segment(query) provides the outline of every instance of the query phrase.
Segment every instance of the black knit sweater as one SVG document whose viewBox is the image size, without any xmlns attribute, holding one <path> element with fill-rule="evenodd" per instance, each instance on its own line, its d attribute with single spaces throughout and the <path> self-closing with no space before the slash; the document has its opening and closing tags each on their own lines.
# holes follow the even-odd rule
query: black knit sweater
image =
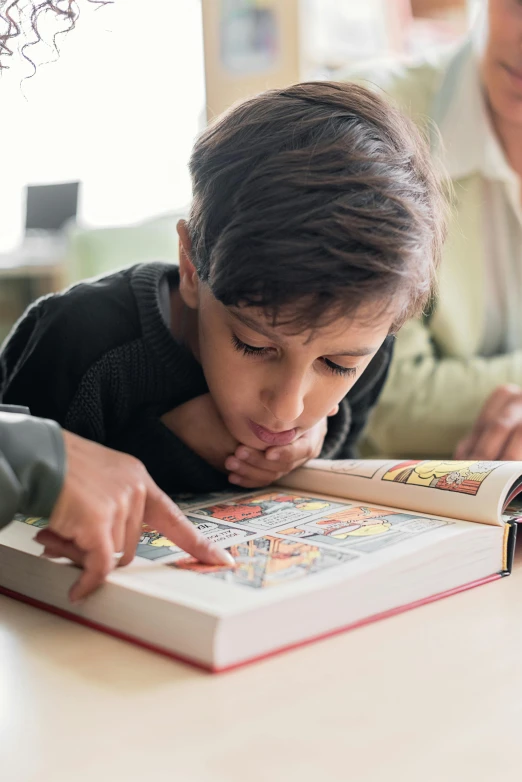
<svg viewBox="0 0 522 782">
<path fill-rule="evenodd" d="M 0 355 L 0 401 L 28 406 L 33 414 L 55 420 L 70 431 L 138 457 L 161 488 L 171 494 L 188 491 L 214 491 L 228 486 L 226 476 L 215 470 L 177 438 L 159 419 L 162 414 L 208 391 L 202 368 L 190 352 L 173 338 L 169 328 L 168 292 L 179 284 L 178 268 L 162 263 L 148 263 L 132 267 L 97 280 L 79 284 L 64 292 L 41 299 L 29 309 L 15 327 Z M 362 377 L 342 402 L 339 413 L 328 420 L 328 432 L 321 457 L 326 458 L 350 458 L 356 440 L 364 426 L 369 408 L 375 403 L 387 373 L 392 346 L 388 338 Z"/>
</svg>

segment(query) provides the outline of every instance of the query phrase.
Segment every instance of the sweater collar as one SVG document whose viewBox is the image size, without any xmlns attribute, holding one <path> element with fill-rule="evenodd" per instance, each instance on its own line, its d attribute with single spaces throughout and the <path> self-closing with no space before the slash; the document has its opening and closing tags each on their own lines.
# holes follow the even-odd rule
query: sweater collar
<svg viewBox="0 0 522 782">
<path fill-rule="evenodd" d="M 136 299 L 145 343 L 168 373 L 179 375 L 181 361 L 186 366 L 188 371 L 198 370 L 202 375 L 202 368 L 189 349 L 176 340 L 172 334 L 169 326 L 170 312 L 165 312 L 165 301 L 161 294 L 161 290 L 166 280 L 170 289 L 179 287 L 179 267 L 166 263 L 151 262 L 138 265 L 133 269 L 131 277 L 131 284 Z"/>
</svg>

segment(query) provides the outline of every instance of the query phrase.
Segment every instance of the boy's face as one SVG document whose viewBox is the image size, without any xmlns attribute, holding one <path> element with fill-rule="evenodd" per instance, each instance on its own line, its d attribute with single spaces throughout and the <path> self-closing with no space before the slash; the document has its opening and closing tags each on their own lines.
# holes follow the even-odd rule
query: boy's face
<svg viewBox="0 0 522 782">
<path fill-rule="evenodd" d="M 253 307 L 227 308 L 213 296 L 208 285 L 198 281 L 194 268 L 185 255 L 180 264 L 182 298 L 189 307 L 197 309 L 198 351 L 211 396 L 228 430 L 240 443 L 262 451 L 270 446 L 289 444 L 330 414 L 335 413 L 338 404 L 364 371 L 388 334 L 391 326 L 392 315 L 373 321 L 361 311 L 360 316 L 336 320 L 331 324 L 306 333 L 295 334 L 281 326 L 274 328 L 262 311 Z"/>
<path fill-rule="evenodd" d="M 354 319 L 337 321 L 331 326 L 317 329 L 315 333 L 293 335 L 279 328 L 273 328 L 262 312 L 251 308 L 229 309 L 214 298 L 207 285 L 200 285 L 198 314 L 200 358 L 211 395 L 230 433 L 241 443 L 262 450 L 271 445 L 288 445 L 330 413 L 335 412 L 337 405 L 360 376 L 387 335 L 391 323 L 371 324 L 358 323 Z"/>
</svg>

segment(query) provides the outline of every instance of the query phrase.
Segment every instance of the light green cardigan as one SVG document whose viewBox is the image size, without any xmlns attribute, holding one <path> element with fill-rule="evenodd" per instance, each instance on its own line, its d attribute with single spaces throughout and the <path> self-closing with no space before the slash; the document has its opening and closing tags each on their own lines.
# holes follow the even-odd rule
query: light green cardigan
<svg viewBox="0 0 522 782">
<path fill-rule="evenodd" d="M 478 355 L 483 325 L 486 292 L 484 250 L 481 241 L 482 175 L 475 173 L 453 181 L 454 194 L 449 233 L 439 277 L 439 292 L 435 309 L 429 319 L 411 321 L 404 326 L 397 337 L 394 358 L 380 401 L 370 420 L 362 450 L 365 457 L 376 454 L 397 457 L 451 457 L 457 443 L 470 429 L 487 397 L 498 386 L 505 383 L 522 384 L 522 350 L 486 359 Z M 469 55 L 469 44 L 460 50 L 417 65 L 398 65 L 349 74 L 348 78 L 378 86 L 419 125 L 429 132 L 449 101 L 458 70 Z M 434 155 L 437 147 L 436 134 L 431 133 Z"/>
</svg>

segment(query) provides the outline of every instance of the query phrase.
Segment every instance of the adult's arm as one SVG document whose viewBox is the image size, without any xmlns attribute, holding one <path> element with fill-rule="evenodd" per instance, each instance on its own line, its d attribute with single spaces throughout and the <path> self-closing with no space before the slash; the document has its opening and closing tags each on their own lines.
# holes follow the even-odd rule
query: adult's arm
<svg viewBox="0 0 522 782">
<path fill-rule="evenodd" d="M 394 356 L 379 403 L 372 415 L 366 433 L 373 449 L 386 456 L 401 458 L 444 456 L 452 454 L 460 440 L 470 432 L 485 401 L 497 387 L 508 384 L 522 385 L 522 350 L 490 358 L 476 357 L 468 359 L 438 356 L 428 326 L 419 321 L 411 321 L 403 327 L 396 340 Z"/>
<path fill-rule="evenodd" d="M 17 511 L 29 515 L 39 515 L 46 516 L 50 514 L 62 488 L 66 463 L 63 437 L 60 427 L 55 422 L 10 412 L 0 412 L 0 528 L 10 522 Z"/>
</svg>

